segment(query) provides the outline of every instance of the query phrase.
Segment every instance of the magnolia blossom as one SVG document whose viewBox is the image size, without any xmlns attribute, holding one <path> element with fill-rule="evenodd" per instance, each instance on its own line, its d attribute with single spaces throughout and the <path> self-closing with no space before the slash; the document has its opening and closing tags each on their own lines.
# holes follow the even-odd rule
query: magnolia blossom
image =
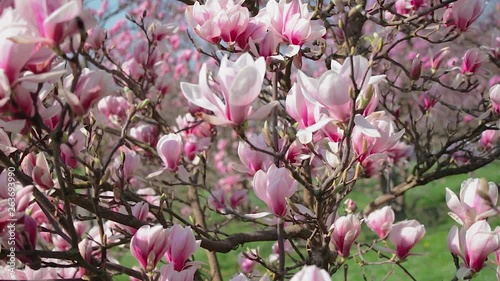
<svg viewBox="0 0 500 281">
<path fill-rule="evenodd" d="M 2 50 L 2 55 L 0 59 L 0 79 L 2 86 L 0 89 L 0 107 L 4 105 L 10 96 L 10 84 L 17 80 L 18 77 L 21 70 L 28 61 L 35 45 L 31 44 L 19 44 L 10 39 L 15 36 L 27 36 L 32 34 L 32 30 L 27 22 L 21 16 L 18 10 L 15 10 L 11 8 L 6 8 L 0 16 L 0 26 L 2 27 L 0 30 L 0 50 Z"/>
<path fill-rule="evenodd" d="M 98 101 L 97 107 L 100 113 L 104 115 L 112 124 L 117 124 L 126 117 L 127 111 L 130 106 L 128 102 L 124 97 L 118 96 L 108 96 Z"/>
<path fill-rule="evenodd" d="M 460 199 L 448 188 L 446 188 L 446 202 L 451 211 L 453 211 L 448 214 L 460 224 L 468 226 L 475 222 L 496 214 L 496 212 L 491 208 L 495 206 L 498 200 L 498 189 L 495 183 L 491 182 L 486 182 L 486 180 L 477 178 L 473 179 L 472 178 L 463 182 L 460 189 Z"/>
<path fill-rule="evenodd" d="M 312 266 L 306 266 L 304 267 L 289 280 L 291 281 L 331 281 L 331 278 L 327 271 L 316 266 L 314 265 L 310 265 Z"/>
<path fill-rule="evenodd" d="M 451 8 L 448 8 L 443 17 L 445 24 L 449 26 L 453 26 L 462 32 L 467 31 L 472 24 L 479 18 L 484 9 L 483 0 L 459 0 L 452 4 Z"/>
<path fill-rule="evenodd" d="M 176 171 L 178 167 L 182 154 L 183 146 L 181 137 L 177 134 L 172 133 L 162 137 L 158 142 L 157 146 L 157 150 L 160 157 L 164 165 L 166 170 L 172 171 Z"/>
<path fill-rule="evenodd" d="M 112 76 L 103 70 L 92 70 L 84 68 L 76 84 L 75 92 L 73 93 L 65 90 L 66 100 L 67 102 L 75 113 L 81 115 L 85 115 L 92 106 L 105 96 L 111 93 L 114 89 L 115 84 Z M 73 75 L 70 75 L 63 81 L 67 89 L 71 87 L 73 79 Z"/>
<path fill-rule="evenodd" d="M 369 214 L 365 221 L 368 227 L 372 230 L 378 235 L 380 239 L 385 239 L 391 230 L 394 222 L 395 218 L 394 212 L 390 206 L 386 206 L 381 209 L 375 211 Z"/>
<path fill-rule="evenodd" d="M 255 150 L 246 142 L 240 141 L 238 147 L 238 155 L 240 160 L 243 165 L 234 165 L 234 168 L 239 171 L 246 173 L 250 176 L 253 176 L 257 171 L 262 170 L 266 171 L 270 166 L 273 162 L 272 156 L 263 152 Z M 252 134 L 247 140 L 254 146 L 262 150 L 267 151 L 271 151 L 267 145 L 264 138 L 263 134 Z"/>
<path fill-rule="evenodd" d="M 462 64 L 460 69 L 461 73 L 467 75 L 471 75 L 477 73 L 481 66 L 486 60 L 487 62 L 487 57 L 482 54 L 480 50 L 478 48 L 474 48 L 467 51 L 464 55 L 462 59 Z"/>
<path fill-rule="evenodd" d="M 44 153 L 39 153 L 37 156 L 36 160 L 36 164 L 33 168 L 32 175 L 33 180 L 37 187 L 44 189 L 50 189 L 54 187 L 54 182 L 52 178 L 48 164 L 46 159 Z"/>
<path fill-rule="evenodd" d="M 67 143 L 63 143 L 60 148 L 61 152 L 61 157 L 64 163 L 71 168 L 75 168 L 78 164 L 77 156 L 78 156 L 85 146 L 86 136 L 83 128 L 79 130 L 77 130 L 70 135 L 68 139 Z"/>
<path fill-rule="evenodd" d="M 161 258 L 167 250 L 167 244 L 170 232 L 162 227 L 164 226 L 158 225 L 153 227 L 146 225 L 140 228 L 133 236 L 130 243 L 130 250 L 133 256 L 137 259 L 139 263 L 144 269 L 149 271 L 154 269 Z"/>
<path fill-rule="evenodd" d="M 482 147 L 486 149 L 491 149 L 495 143 L 497 143 L 500 139 L 500 131 L 496 130 L 485 130 L 481 135 L 480 141 L 479 142 Z"/>
<path fill-rule="evenodd" d="M 339 255 L 345 258 L 349 256 L 351 247 L 354 242 L 361 232 L 361 223 L 357 216 L 353 214 L 349 214 L 338 218 L 330 228 L 330 231 L 332 231 L 332 241 L 336 248 Z"/>
<path fill-rule="evenodd" d="M 396 131 L 396 127 L 391 119 L 382 112 L 374 112 L 367 117 L 366 119 L 360 115 L 356 115 L 355 120 L 356 125 L 353 130 L 352 137 L 353 147 L 360 159 L 360 162 L 364 161 L 369 156 L 385 152 L 395 146 L 404 133 L 404 129 L 400 131 Z"/>
<path fill-rule="evenodd" d="M 165 257 L 169 263 L 173 265 L 174 270 L 179 272 L 183 270 L 189 257 L 195 253 L 200 246 L 201 240 L 196 240 L 193 231 L 189 226 L 184 228 L 177 224 L 174 224 L 170 229 L 169 227 L 170 234 L 168 242 L 167 249 L 165 253 Z"/>
<path fill-rule="evenodd" d="M 495 113 L 500 114 L 500 84 L 497 84 L 490 88 L 489 92 L 489 96 L 494 112 L 497 112 Z"/>
<path fill-rule="evenodd" d="M 136 139 L 140 141 L 148 144 L 152 146 L 156 146 L 159 136 L 160 132 L 157 126 L 152 124 L 143 123 L 133 127 L 130 131 L 130 135 Z"/>
<path fill-rule="evenodd" d="M 463 260 L 464 264 L 461 264 L 461 268 L 457 272 L 457 276 L 460 280 L 472 273 L 477 273 L 485 266 L 485 262 L 488 256 L 496 251 L 500 250 L 500 233 L 492 230 L 487 221 L 483 220 L 481 221 L 477 221 L 468 228 L 463 227 L 459 230 L 457 226 L 453 226 L 450 231 L 448 237 L 448 247 L 451 252 L 459 257 Z"/>
<path fill-rule="evenodd" d="M 407 258 L 410 254 L 411 249 L 420 241 L 425 234 L 425 227 L 415 220 L 404 220 L 406 221 L 399 222 L 393 225 L 388 237 L 389 241 L 396 246 L 395 252 L 399 259 L 403 260 Z"/>
<path fill-rule="evenodd" d="M 216 0 L 208 0 L 202 6 L 197 0 L 193 6 L 188 6 L 185 11 L 186 20 L 190 26 L 194 28 L 195 32 L 202 38 L 211 43 L 218 43 L 221 39 L 228 43 L 234 43 L 239 35 L 245 32 L 249 24 L 250 16 L 248 9 L 241 6 L 241 2 L 237 2 L 233 0 L 224 1 Z"/>
<path fill-rule="evenodd" d="M 194 280 L 194 276 L 199 266 L 198 264 L 194 263 L 187 263 L 187 266 L 179 271 L 174 269 L 174 266 L 171 264 L 167 264 L 161 267 L 160 272 L 160 276 L 159 280 L 164 281 L 192 281 Z"/>
<path fill-rule="evenodd" d="M 267 2 L 266 11 L 270 18 L 270 25 L 283 39 L 283 40 L 292 45 L 301 46 L 307 42 L 311 42 L 320 38 L 326 33 L 325 27 L 318 21 L 311 20 L 314 13 L 308 11 L 307 3 L 303 3 L 299 0 L 285 1 L 287 0 L 280 0 L 278 4 L 276 1 L 272 0 Z"/>
<path fill-rule="evenodd" d="M 290 171 L 285 168 L 277 168 L 274 164 L 270 166 L 267 172 L 260 170 L 256 173 L 253 179 L 253 187 L 258 198 L 265 202 L 272 213 L 279 217 L 286 215 L 287 209 L 287 204 L 286 199 L 291 197 L 297 190 L 298 182 L 292 178 Z"/>
<path fill-rule="evenodd" d="M 258 256 L 258 250 L 256 249 L 249 249 L 251 250 L 245 252 L 245 256 L 242 252 L 239 257 L 238 261 L 240 269 L 241 272 L 246 273 L 253 273 L 255 265 L 257 264 L 256 260 Z"/>
<path fill-rule="evenodd" d="M 59 1 L 47 0 L 15 0 L 16 9 L 22 14 L 23 18 L 31 24 L 37 34 L 30 40 L 34 42 L 43 42 L 52 45 L 60 43 L 68 36 L 78 32 L 78 27 L 76 21 L 76 16 L 83 20 L 85 28 L 92 28 L 96 23 L 94 19 L 86 12 L 82 14 L 82 2 L 78 0 L 63 0 Z"/>
<path fill-rule="evenodd" d="M 356 109 L 363 109 L 363 114 L 367 115 L 374 111 L 378 98 L 375 87 L 381 80 L 385 78 L 385 75 L 372 76 L 372 72 L 369 61 L 365 58 L 361 56 L 353 56 L 351 65 L 351 59 L 346 59 L 342 65 L 332 59 L 331 66 L 331 70 L 327 71 L 318 79 L 308 77 L 302 72 L 298 70 L 297 79 L 297 85 L 307 100 L 318 106 L 326 108 L 330 117 L 341 122 L 345 122 L 351 117 L 353 102 L 351 96 L 355 87 L 361 91 L 356 102 Z M 350 73 L 354 73 L 354 79 L 355 85 L 353 85 L 353 80 Z"/>
<path fill-rule="evenodd" d="M 206 121 L 214 125 L 227 125 L 234 126 L 242 124 L 247 119 L 259 119 L 265 117 L 276 103 L 269 103 L 251 116 L 249 116 L 252 104 L 260 93 L 265 73 L 266 73 L 266 66 L 264 58 L 260 58 L 254 61 L 252 57 L 246 52 L 234 62 L 230 61 L 226 55 L 222 59 L 217 77 L 215 81 L 218 85 L 210 89 L 207 75 L 206 64 L 203 65 L 200 72 L 199 84 L 181 83 L 181 89 L 184 96 L 188 101 L 200 107 L 213 112 L 215 116 L 203 114 Z M 213 90 L 223 96 L 224 102 L 218 96 Z"/>
</svg>

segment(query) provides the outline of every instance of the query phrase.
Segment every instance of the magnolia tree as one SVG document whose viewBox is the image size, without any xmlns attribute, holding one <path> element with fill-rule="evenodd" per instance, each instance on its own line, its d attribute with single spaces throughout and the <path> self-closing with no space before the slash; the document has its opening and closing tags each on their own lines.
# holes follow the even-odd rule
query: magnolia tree
<svg viewBox="0 0 500 281">
<path fill-rule="evenodd" d="M 133 280 L 223 280 L 217 254 L 233 254 L 242 272 L 233 272 L 233 280 L 348 280 L 347 261 L 353 259 L 361 266 L 391 264 L 402 268 L 409 279 L 415 279 L 405 268 L 405 260 L 413 259 L 412 250 L 427 231 L 416 219 L 397 219 L 391 203 L 410 190 L 446 176 L 470 172 L 487 165 L 500 157 L 500 42 L 498 6 L 486 9 L 483 0 L 311 1 L 291 0 L 247 1 L 219 0 L 195 1 L 102 1 L 102 6 L 93 9 L 78 0 L 14 0 L 0 3 L 0 242 L 0 274 L 3 280 L 58 279 L 110 280 L 117 274 L 127 275 Z M 457 271 L 449 272 L 450 280 L 472 279 L 493 260 L 500 264 L 500 228 L 490 225 L 488 219 L 499 214 L 497 185 L 484 179 L 470 179 L 462 184 L 459 196 L 442 186 L 451 217 L 458 223 L 449 230 L 448 247 Z M 384 191 L 360 210 L 349 194 L 375 184 L 367 177 L 381 181 Z M 274 243 L 270 260 L 251 247 L 262 240 Z M 372 230 L 377 238 L 360 242 L 362 227 Z M 127 268 L 117 260 L 133 256 L 135 265 Z M 378 259 L 367 258 L 368 252 L 376 252 Z M 194 259 L 206 255 L 205 263 Z"/>
</svg>

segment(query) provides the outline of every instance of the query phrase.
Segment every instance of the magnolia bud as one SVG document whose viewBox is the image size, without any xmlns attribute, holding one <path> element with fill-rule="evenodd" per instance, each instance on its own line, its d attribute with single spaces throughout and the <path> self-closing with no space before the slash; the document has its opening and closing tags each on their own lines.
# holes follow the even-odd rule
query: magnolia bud
<svg viewBox="0 0 500 281">
<path fill-rule="evenodd" d="M 418 80 L 420 77 L 421 73 L 422 61 L 420 60 L 420 56 L 421 55 L 417 54 L 412 61 L 411 68 L 409 74 L 409 78 L 412 80 Z"/>
</svg>

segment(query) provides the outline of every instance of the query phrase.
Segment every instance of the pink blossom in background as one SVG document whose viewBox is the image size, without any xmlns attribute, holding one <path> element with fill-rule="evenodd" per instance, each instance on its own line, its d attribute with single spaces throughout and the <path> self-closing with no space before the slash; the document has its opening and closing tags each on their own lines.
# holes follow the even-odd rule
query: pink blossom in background
<svg viewBox="0 0 500 281">
<path fill-rule="evenodd" d="M 485 266 L 485 262 L 488 256 L 496 251 L 500 250 L 500 233 L 492 230 L 487 221 L 483 220 L 474 223 L 468 228 L 463 227 L 459 230 L 457 226 L 453 226 L 450 231 L 448 237 L 448 247 L 451 252 L 461 258 L 464 262 L 458 270 L 456 274 L 459 279 L 462 279 L 472 273 L 477 273 Z"/>
<path fill-rule="evenodd" d="M 353 214 L 349 214 L 338 218 L 330 228 L 330 231 L 332 231 L 332 241 L 339 255 L 345 258 L 349 257 L 351 247 L 354 242 L 361 232 L 361 223 L 357 216 Z"/>
<path fill-rule="evenodd" d="M 365 220 L 365 222 L 369 228 L 373 231 L 378 235 L 380 239 L 385 239 L 389 234 L 392 228 L 395 218 L 394 212 L 390 206 L 386 206 L 381 209 L 375 211 L 369 214 L 369 215 Z"/>
<path fill-rule="evenodd" d="M 256 249 L 249 249 L 251 250 L 245 252 L 245 254 L 249 257 L 247 257 L 242 253 L 239 257 L 238 261 L 239 267 L 241 272 L 249 274 L 254 272 L 255 267 L 257 264 L 256 260 L 258 256 L 258 250 Z"/>
<path fill-rule="evenodd" d="M 395 252 L 398 258 L 404 261 L 410 254 L 411 249 L 422 239 L 426 231 L 424 226 L 415 220 L 406 220 L 392 225 L 392 229 L 389 234 L 388 239 L 396 248 Z"/>
<path fill-rule="evenodd" d="M 253 183 L 253 187 L 257 197 L 266 203 L 273 214 L 279 217 L 286 215 L 287 207 L 286 199 L 291 197 L 297 190 L 298 182 L 293 179 L 290 173 L 290 171 L 285 168 L 277 168 L 273 163 L 266 173 L 260 169 L 254 176 Z"/>
</svg>

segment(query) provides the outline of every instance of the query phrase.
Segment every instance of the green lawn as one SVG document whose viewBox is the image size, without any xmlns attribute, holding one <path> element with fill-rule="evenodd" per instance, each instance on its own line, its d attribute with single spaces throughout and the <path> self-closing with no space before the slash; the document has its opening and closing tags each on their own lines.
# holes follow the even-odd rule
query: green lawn
<svg viewBox="0 0 500 281">
<path fill-rule="evenodd" d="M 454 222 L 447 214 L 448 210 L 445 200 L 445 187 L 449 187 L 458 194 L 462 181 L 470 177 L 483 177 L 498 184 L 500 180 L 500 162 L 479 170 L 470 175 L 462 175 L 452 176 L 409 191 L 405 196 L 407 219 L 416 219 L 426 225 L 426 235 L 412 252 L 423 255 L 412 256 L 403 264 L 414 277 L 418 280 L 430 281 L 451 280 L 454 275 L 455 268 L 450 254 L 447 248 L 447 235 Z M 260 243 L 250 243 L 236 251 L 226 254 L 217 254 L 225 280 L 239 272 L 238 261 L 238 254 L 248 248 L 259 248 L 262 257 L 267 258 L 271 251 L 272 242 L 264 242 Z M 364 270 L 367 280 L 381 281 L 392 269 L 393 265 L 372 265 L 361 267 L 352 260 L 348 260 L 348 280 L 363 280 L 362 274 Z M 361 208 L 380 193 L 369 184 L 373 181 L 367 181 L 359 184 L 350 197 L 357 202 Z M 237 223 L 228 226 L 224 229 L 226 233 L 233 234 L 255 230 L 256 227 L 250 224 Z M 489 281 L 496 280 L 493 265 L 488 261 L 489 267 L 483 269 L 474 280 L 481 281 Z M 411 280 L 400 268 L 395 267 L 392 273 L 385 280 L 397 281 L 402 280 Z M 358 240 L 367 242 L 376 237 L 364 224 L 362 233 Z M 136 261 L 125 251 L 123 256 L 120 260 L 121 264 L 127 266 L 137 266 Z M 204 250 L 200 250 L 195 254 L 195 259 L 206 262 L 206 254 Z M 368 261 L 377 261 L 376 253 L 365 255 Z M 490 221 L 490 225 L 494 228 L 499 224 L 500 220 Z M 253 195 L 250 202 L 262 206 Z M 127 280 L 126 276 L 119 276 L 116 280 Z M 343 280 L 339 275 L 332 280 Z M 218 221 L 221 217 L 213 217 L 213 221 Z M 263 267 L 258 270 L 264 272 Z"/>
</svg>

